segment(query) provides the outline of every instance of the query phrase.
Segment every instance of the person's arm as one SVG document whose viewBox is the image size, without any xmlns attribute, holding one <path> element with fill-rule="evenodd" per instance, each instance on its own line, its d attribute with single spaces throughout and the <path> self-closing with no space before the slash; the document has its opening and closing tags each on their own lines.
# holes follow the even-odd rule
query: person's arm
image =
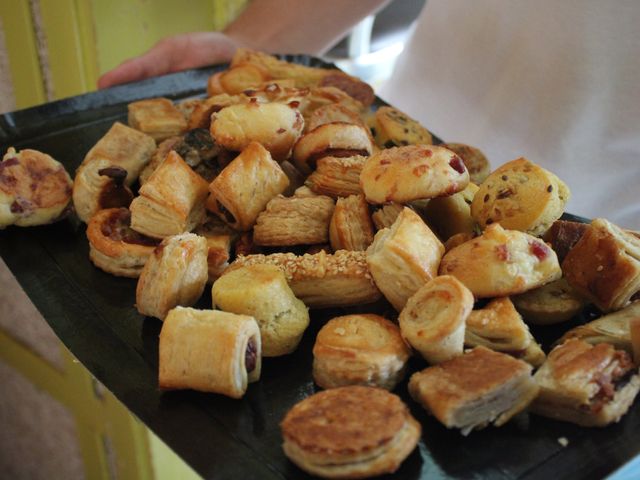
<svg viewBox="0 0 640 480">
<path fill-rule="evenodd" d="M 323 53 L 342 37 L 361 19 L 377 11 L 390 0 L 360 0 L 356 1 L 332 0 L 253 0 L 237 19 L 222 32 L 198 32 L 166 37 L 141 56 L 130 59 L 100 77 L 97 88 L 102 88 L 187 69 L 229 61 L 238 47 L 242 46 L 273 53 L 304 53 L 318 55 Z"/>
</svg>

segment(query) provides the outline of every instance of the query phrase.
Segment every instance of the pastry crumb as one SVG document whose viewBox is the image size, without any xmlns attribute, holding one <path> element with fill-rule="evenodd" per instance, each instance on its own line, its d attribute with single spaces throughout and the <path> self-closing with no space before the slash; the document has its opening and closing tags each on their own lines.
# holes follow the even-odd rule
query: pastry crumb
<svg viewBox="0 0 640 480">
<path fill-rule="evenodd" d="M 563 447 L 567 447 L 569 443 L 569 440 L 565 437 L 559 437 L 557 440 L 559 444 Z"/>
</svg>

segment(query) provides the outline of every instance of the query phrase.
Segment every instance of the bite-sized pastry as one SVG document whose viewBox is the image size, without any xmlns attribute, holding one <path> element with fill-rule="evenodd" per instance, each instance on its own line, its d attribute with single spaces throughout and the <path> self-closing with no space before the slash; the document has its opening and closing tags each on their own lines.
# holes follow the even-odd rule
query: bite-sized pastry
<svg viewBox="0 0 640 480">
<path fill-rule="evenodd" d="M 439 263 L 444 251 L 444 246 L 415 212 L 405 207 L 391 227 L 383 229 L 377 232 L 372 243 L 366 251 L 367 263 L 377 286 L 397 311 L 401 311 L 409 298 L 428 281 L 437 275 Z"/>
<path fill-rule="evenodd" d="M 375 94 L 372 87 L 358 78 L 346 74 L 346 73 L 339 71 L 335 71 L 324 76 L 319 84 L 322 87 L 335 87 L 346 93 L 351 97 L 359 101 L 366 107 L 372 105 L 375 99 Z"/>
<path fill-rule="evenodd" d="M 452 151 L 461 157 L 469 173 L 471 182 L 479 186 L 487 177 L 491 171 L 490 163 L 482 151 L 475 147 L 460 143 L 443 143 L 442 146 Z"/>
<path fill-rule="evenodd" d="M 207 208 L 215 213 L 237 230 L 247 231 L 252 228 L 258 216 L 264 209 L 270 200 L 283 192 L 289 184 L 289 180 L 278 164 L 272 158 L 269 152 L 259 142 L 252 142 L 213 180 L 209 186 L 211 194 L 207 203 Z"/>
<path fill-rule="evenodd" d="M 303 117 L 298 110 L 286 104 L 278 103 L 260 103 L 256 101 L 245 104 L 239 104 L 226 107 L 212 115 L 210 130 L 213 137 L 218 144 L 229 150 L 236 151 L 242 151 L 253 142 L 258 142 L 267 149 L 275 160 L 283 160 L 287 158 L 294 144 L 299 137 L 303 129 L 304 123 Z"/>
<path fill-rule="evenodd" d="M 131 228 L 146 235 L 156 238 L 162 238 L 192 230 L 204 220 L 205 216 L 204 202 L 208 192 L 208 186 L 205 180 L 193 171 L 175 151 L 171 151 L 164 161 L 140 189 L 139 194 L 131 203 Z"/>
<path fill-rule="evenodd" d="M 338 198 L 336 205 L 330 224 L 329 233 L 331 245 L 334 250 L 357 250 L 364 251 L 373 242 L 374 234 L 374 230 L 370 214 L 368 205 L 362 195 L 353 195 L 345 198 Z"/>
<path fill-rule="evenodd" d="M 312 113 L 321 107 L 332 104 L 338 104 L 356 113 L 360 114 L 364 112 L 365 108 L 362 103 L 338 88 L 331 86 L 325 86 L 321 87 L 311 87 L 308 94 L 299 103 L 298 107 L 305 119 L 309 119 Z"/>
<path fill-rule="evenodd" d="M 404 208 L 404 205 L 397 203 L 389 203 L 377 209 L 372 215 L 372 220 L 376 228 L 376 230 L 380 230 L 384 228 L 390 228 L 396 220 Z"/>
<path fill-rule="evenodd" d="M 488 298 L 513 295 L 533 289 L 560 278 L 562 274 L 555 253 L 540 239 L 519 231 L 503 229 L 499 224 L 493 224 L 486 229 L 483 234 L 448 251 L 441 260 L 439 272 L 442 275 L 453 275 L 463 282 L 473 293 L 476 298 Z"/>
<path fill-rule="evenodd" d="M 535 340 L 511 301 L 508 297 L 500 297 L 491 301 L 483 308 L 471 312 L 467 318 L 464 342 L 465 346 L 472 348 L 481 345 L 492 350 L 509 354 L 530 364 L 534 367 L 540 366 L 545 361 L 545 354 Z"/>
<path fill-rule="evenodd" d="M 212 114 L 218 112 L 223 108 L 236 104 L 245 103 L 240 95 L 231 95 L 224 93 L 211 96 L 195 106 L 189 117 L 187 129 L 189 130 L 199 128 L 209 129 L 210 127 Z"/>
<path fill-rule="evenodd" d="M 216 217 L 209 217 L 207 221 L 195 229 L 193 233 L 205 238 L 208 249 L 207 259 L 208 267 L 208 282 L 211 283 L 221 276 L 224 271 L 229 265 L 232 242 L 237 235 L 234 231 L 229 228 L 226 224 Z"/>
<path fill-rule="evenodd" d="M 372 155 L 373 145 L 366 128 L 362 126 L 343 122 L 333 122 L 321 125 L 303 135 L 294 146 L 293 153 L 293 159 L 297 167 L 304 172 L 309 172 L 315 168 L 318 160 L 324 157 L 350 157 L 358 155 L 365 156 Z"/>
<path fill-rule="evenodd" d="M 48 155 L 35 150 L 27 149 L 18 152 L 11 146 L 0 163 L 0 230 L 10 225 L 27 226 L 43 225 L 54 222 L 62 217 L 71 200 L 72 190 L 72 181 L 64 166 Z"/>
<path fill-rule="evenodd" d="M 361 126 L 367 128 L 357 112 L 337 103 L 333 103 L 320 107 L 312 112 L 305 124 L 305 131 L 310 131 L 324 124 L 336 122 L 348 123 Z"/>
<path fill-rule="evenodd" d="M 455 194 L 450 196 L 431 199 L 423 210 L 425 220 L 434 231 L 438 234 L 441 239 L 446 240 L 452 236 L 459 233 L 472 234 L 476 228 L 476 224 L 471 215 L 471 211 L 470 206 L 479 187 L 473 183 L 469 183 L 465 189 Z"/>
<path fill-rule="evenodd" d="M 133 197 L 129 188 L 138 177 L 142 170 L 150 160 L 156 146 L 154 138 L 116 121 L 109 130 L 86 155 L 75 175 L 73 189 L 73 201 L 76 212 L 81 220 L 86 223 L 98 211 L 105 208 L 128 207 Z"/>
<path fill-rule="evenodd" d="M 589 224 L 577 222 L 561 220 L 556 220 L 543 236 L 544 241 L 548 242 L 556 253 L 561 264 L 568 253 L 578 241 L 589 227 Z"/>
<path fill-rule="evenodd" d="M 268 264 L 275 265 L 283 271 L 288 282 L 296 297 L 300 299 L 310 308 L 322 308 L 358 305 L 372 303 L 380 299 L 381 295 L 372 278 L 367 265 L 365 252 L 341 250 L 329 255 L 324 250 L 314 254 L 307 254 L 300 256 L 290 253 L 279 253 L 268 255 L 257 254 L 237 257 L 228 270 L 251 264 Z"/>
<path fill-rule="evenodd" d="M 266 246 L 286 246 L 325 243 L 329 240 L 329 226 L 335 207 L 333 199 L 325 196 L 303 197 L 287 197 L 277 196 L 268 203 L 265 210 L 260 213 L 254 226 L 253 239 L 257 245 Z"/>
<path fill-rule="evenodd" d="M 163 320 L 169 311 L 176 306 L 192 306 L 201 296 L 208 278 L 208 268 L 207 259 L 208 249 L 206 240 L 202 237 L 191 233 L 187 233 L 166 238 L 156 247 L 144 266 L 137 284 L 136 293 L 136 309 L 143 315 L 156 317 Z"/>
<path fill-rule="evenodd" d="M 538 393 L 538 386 L 531 376 L 532 366 L 525 362 L 504 354 L 479 346 L 461 356 L 414 374 L 409 381 L 409 391 L 411 396 L 448 428 L 458 428 L 464 436 L 474 429 L 480 429 L 492 424 L 498 427 L 503 425 L 515 415 L 527 408 Z"/>
<path fill-rule="evenodd" d="M 465 322 L 473 308 L 474 298 L 470 291 L 453 276 L 439 276 L 427 282 L 409 299 L 400 313 L 399 322 L 402 335 L 409 343 L 415 349 L 431 364 L 441 363 L 462 354 L 465 337 Z"/>
<path fill-rule="evenodd" d="M 544 416 L 585 426 L 604 426 L 617 421 L 627 412 L 640 388 L 640 377 L 628 354 L 605 342 L 594 346 L 578 339 L 570 339 L 550 352 L 546 361 L 533 377 L 540 388 L 540 393 L 531 406 L 531 412 Z"/>
<path fill-rule="evenodd" d="M 493 223 L 500 223 L 504 228 L 526 232 L 538 236 L 546 232 L 550 227 L 563 213 L 565 205 L 571 196 L 567 186 L 554 174 L 524 158 L 519 158 L 503 165 L 489 175 L 481 185 L 473 200 L 471 211 L 473 218 L 484 228 Z"/>
<path fill-rule="evenodd" d="M 231 67 L 221 72 L 219 79 L 219 83 L 225 93 L 232 94 L 238 94 L 250 88 L 256 87 L 272 79 L 268 71 L 257 64 L 247 63 L 236 63 Z"/>
<path fill-rule="evenodd" d="M 624 231 L 607 220 L 599 218 L 592 221 L 589 227 L 581 238 L 569 252 L 562 264 L 562 270 L 569 284 L 581 294 L 595 303 L 597 307 L 604 311 L 613 311 L 624 307 L 640 289 L 640 238 Z"/>
<path fill-rule="evenodd" d="M 152 137 L 156 142 L 160 142 L 172 136 L 180 135 L 186 131 L 187 127 L 187 122 L 181 111 L 169 100 L 165 98 L 153 98 L 138 101 L 128 104 L 128 125 Z"/>
<path fill-rule="evenodd" d="M 294 191 L 294 197 L 300 198 L 315 197 L 320 195 L 318 194 L 317 194 L 311 190 L 308 186 L 304 185 L 299 187 Z"/>
<path fill-rule="evenodd" d="M 412 146 L 396 147 L 382 150 L 370 156 L 363 168 L 360 178 L 361 186 L 368 202 L 376 204 L 382 204 L 390 202 L 406 203 L 418 199 L 425 199 L 451 195 L 465 189 L 469 182 L 469 176 L 464 164 L 458 155 L 442 147 L 430 145 L 410 145 Z"/>
<path fill-rule="evenodd" d="M 395 472 L 404 460 L 415 448 L 420 437 L 421 426 L 411 415 L 407 407 L 398 396 L 378 388 L 362 386 L 347 386 L 319 392 L 297 403 L 286 415 L 281 424 L 284 454 L 305 472 L 325 478 L 365 478 Z"/>
<path fill-rule="evenodd" d="M 176 146 L 180 144 L 182 140 L 182 136 L 172 136 L 159 143 L 150 160 L 140 173 L 139 178 L 140 185 L 143 185 L 150 177 L 153 173 L 165 159 L 169 152 L 176 149 Z"/>
<path fill-rule="evenodd" d="M 188 122 L 188 121 L 194 110 L 200 106 L 206 100 L 203 98 L 188 98 L 183 100 L 178 101 L 175 105 L 176 107 L 181 113 Z M 187 127 L 188 131 L 190 129 Z"/>
<path fill-rule="evenodd" d="M 397 146 L 415 145 L 419 144 L 424 145 L 431 145 L 433 142 L 433 138 L 430 132 L 417 121 L 395 108 L 388 106 L 381 106 L 375 113 L 375 120 L 372 128 L 375 140 L 377 145 L 382 148 L 389 148 Z"/>
<path fill-rule="evenodd" d="M 296 349 L 309 322 L 309 315 L 305 304 L 295 296 L 288 284 L 283 272 L 274 265 L 259 264 L 242 267 L 226 273 L 215 282 L 212 289 L 212 302 L 220 310 L 254 317 L 260 328 L 263 356 L 270 357 L 285 355 L 291 353 Z"/>
<path fill-rule="evenodd" d="M 151 254 L 160 241 L 138 233 L 130 228 L 131 213 L 125 208 L 114 208 L 99 211 L 89 221 L 86 232 L 90 247 L 89 257 L 93 264 L 106 272 L 119 276 L 135 278 L 139 277 L 144 265 Z"/>
<path fill-rule="evenodd" d="M 559 323 L 569 320 L 579 313 L 586 305 L 585 301 L 568 283 L 565 278 L 560 279 L 519 295 L 512 296 L 512 300 L 516 308 L 528 323 L 535 325 L 547 325 Z"/>
<path fill-rule="evenodd" d="M 176 307 L 169 312 L 162 326 L 159 343 L 159 387 L 163 389 L 190 389 L 221 394 L 234 398 L 240 398 L 245 394 L 248 384 L 260 380 L 262 354 L 259 328 L 253 317 L 212 310 L 198 310 L 191 308 Z"/>
<path fill-rule="evenodd" d="M 447 240 L 444 244 L 445 248 L 445 252 L 448 252 L 454 248 L 466 242 L 471 240 L 477 236 L 475 232 L 471 233 L 461 233 L 455 234 L 447 239 Z"/>
<path fill-rule="evenodd" d="M 313 375 L 315 383 L 325 389 L 351 385 L 360 385 L 375 386 L 391 390 L 402 380 L 410 354 L 410 350 L 404 341 L 396 324 L 378 315 L 370 314 L 353 314 L 334 318 L 325 324 L 318 333 L 313 349 Z"/>
<path fill-rule="evenodd" d="M 360 174 L 366 160 L 365 156 L 339 157 L 328 156 L 322 158 L 317 161 L 316 168 L 306 180 L 306 185 L 316 193 L 330 196 L 334 198 L 360 194 L 362 193 L 359 182 Z"/>
</svg>

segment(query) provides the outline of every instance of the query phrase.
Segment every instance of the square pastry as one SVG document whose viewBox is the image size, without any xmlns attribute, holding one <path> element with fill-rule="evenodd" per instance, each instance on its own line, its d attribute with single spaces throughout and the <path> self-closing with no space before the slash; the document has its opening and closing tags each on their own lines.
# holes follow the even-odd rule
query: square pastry
<svg viewBox="0 0 640 480">
<path fill-rule="evenodd" d="M 131 127 L 153 137 L 158 143 L 172 136 L 179 135 L 185 132 L 187 128 L 187 122 L 185 117 L 181 111 L 169 100 L 165 98 L 153 98 L 130 103 L 128 106 L 128 122 Z"/>
</svg>

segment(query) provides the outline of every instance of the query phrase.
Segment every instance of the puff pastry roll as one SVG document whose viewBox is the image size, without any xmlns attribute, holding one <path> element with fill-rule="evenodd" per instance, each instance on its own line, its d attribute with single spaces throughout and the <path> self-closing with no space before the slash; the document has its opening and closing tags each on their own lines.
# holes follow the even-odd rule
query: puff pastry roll
<svg viewBox="0 0 640 480">
<path fill-rule="evenodd" d="M 532 366 L 508 355 L 479 346 L 461 356 L 414 374 L 409 381 L 409 394 L 448 428 L 457 428 L 461 430 L 462 435 L 467 435 L 471 430 L 483 428 L 490 424 L 499 427 L 529 406 L 538 393 L 538 386 L 531 376 Z"/>
<path fill-rule="evenodd" d="M 191 308 L 176 307 L 170 311 L 162 326 L 159 343 L 159 386 L 163 389 L 190 389 L 221 394 L 234 398 L 241 398 L 245 393 L 249 383 L 258 381 L 261 373 L 261 339 L 257 323 L 252 317 L 211 310 L 198 310 Z"/>
<path fill-rule="evenodd" d="M 169 100 L 165 98 L 155 98 L 137 101 L 128 104 L 128 125 L 150 136 L 158 142 L 160 142 L 172 136 L 180 135 L 186 131 L 187 127 L 187 122 L 181 111 Z"/>
<path fill-rule="evenodd" d="M 534 367 L 540 366 L 545 361 L 545 354 L 535 341 L 527 326 L 519 315 L 509 297 L 502 297 L 490 301 L 484 308 L 472 311 L 466 319 L 466 328 L 464 336 L 464 342 L 465 346 L 472 348 L 480 345 L 497 351 L 509 354 L 530 364 Z"/>
<path fill-rule="evenodd" d="M 472 291 L 476 298 L 487 298 L 512 295 L 530 290 L 560 278 L 562 274 L 555 253 L 541 240 L 523 232 L 503 229 L 499 224 L 491 224 L 483 234 L 452 249 L 445 254 L 440 265 L 440 274 L 447 274 L 455 276 L 460 280 Z"/>
<path fill-rule="evenodd" d="M 437 275 L 439 263 L 444 251 L 444 247 L 430 229 L 414 211 L 405 207 L 391 227 L 377 232 L 371 245 L 366 252 L 367 263 L 377 286 L 397 311 L 401 311 L 409 298 L 428 281 Z"/>
<path fill-rule="evenodd" d="M 579 313 L 586 305 L 586 301 L 568 283 L 565 278 L 560 279 L 511 298 L 515 306 L 518 311 L 528 323 L 535 325 L 549 325 L 564 322 L 569 320 Z"/>
<path fill-rule="evenodd" d="M 465 337 L 465 322 L 473 308 L 474 299 L 470 291 L 454 277 L 448 276 L 440 276 L 431 280 L 424 285 L 412 296 L 408 300 L 400 313 L 399 320 L 400 328 L 403 336 L 429 363 L 434 364 L 440 363 L 462 354 Z"/>
<path fill-rule="evenodd" d="M 367 265 L 365 252 L 340 250 L 331 255 L 321 251 L 317 253 L 298 256 L 291 253 L 279 253 L 268 255 L 258 254 L 238 257 L 229 268 L 234 269 L 244 265 L 261 264 L 268 264 L 275 265 L 283 271 L 288 282 L 296 297 L 300 299 L 310 308 L 322 308 L 366 304 L 374 302 L 381 298 L 380 292 L 373 281 Z"/>
<path fill-rule="evenodd" d="M 190 233 L 165 238 L 155 249 L 147 261 L 140 275 L 136 290 L 136 309 L 143 315 L 152 316 L 163 320 L 169 311 L 176 306 L 192 306 L 200 297 L 205 287 L 208 277 L 208 268 L 207 259 L 208 249 L 206 241 L 203 237 Z"/>
<path fill-rule="evenodd" d="M 536 414 L 585 426 L 604 426 L 617 421 L 628 411 L 640 388 L 640 377 L 628 354 L 609 344 L 603 343 L 594 346 L 578 339 L 571 339 L 550 352 L 546 361 L 533 377 L 540 387 L 540 393 L 532 405 L 531 411 Z"/>
<path fill-rule="evenodd" d="M 261 334 L 263 356 L 270 357 L 285 355 L 295 351 L 309 322 L 309 315 L 306 307 L 302 301 L 296 298 L 288 284 L 283 272 L 277 266 L 256 264 L 236 269 L 224 275 L 214 283 L 212 290 L 212 299 L 215 306 L 221 310 L 254 317 L 258 323 Z"/>
<path fill-rule="evenodd" d="M 335 250 L 355 250 L 364 251 L 373 242 L 374 234 L 373 226 L 369 212 L 369 207 L 362 195 L 354 195 L 344 198 L 338 198 L 334 212 L 330 223 L 329 234 L 332 248 Z"/>
<path fill-rule="evenodd" d="M 389 203 L 377 209 L 372 215 L 372 220 L 377 230 L 380 230 L 384 228 L 390 228 L 394 224 L 398 217 L 405 207 L 401 204 L 395 203 Z"/>
<path fill-rule="evenodd" d="M 81 220 L 86 223 L 99 210 L 105 208 L 128 207 L 133 197 L 129 188 L 138 177 L 142 170 L 150 160 L 156 146 L 152 137 L 120 123 L 116 122 L 86 155 L 75 176 L 73 188 L 73 200 L 76 212 Z"/>
<path fill-rule="evenodd" d="M 106 272 L 119 276 L 135 278 L 139 277 L 144 265 L 156 246 L 159 244 L 159 240 L 148 237 L 130 229 L 131 214 L 127 208 L 102 209 L 90 219 L 86 232 L 90 247 L 89 257 L 93 264 Z"/>
<path fill-rule="evenodd" d="M 253 239 L 255 244 L 263 246 L 284 246 L 326 243 L 329 239 L 329 226 L 335 206 L 333 199 L 325 196 L 303 197 L 286 197 L 278 196 L 270 201 L 265 209 L 258 217 L 253 233 Z"/>
<path fill-rule="evenodd" d="M 607 220 L 599 218 L 594 220 L 581 238 L 569 252 L 562 264 L 562 269 L 566 279 L 578 292 L 594 302 L 602 311 L 611 311 L 623 308 L 640 289 L 640 238 L 624 231 Z"/>
<path fill-rule="evenodd" d="M 334 198 L 360 194 L 362 193 L 359 182 L 359 178 L 366 159 L 364 156 L 339 157 L 328 156 L 322 158 L 317 161 L 316 168 L 307 179 L 305 183 L 314 193 L 330 196 Z"/>
<path fill-rule="evenodd" d="M 289 180 L 278 164 L 271 157 L 270 153 L 260 144 L 252 141 L 209 185 L 211 196 L 207 203 L 207 208 L 215 213 L 235 229 L 242 231 L 247 231 L 251 229 L 259 215 L 265 208 L 269 201 L 284 191 L 289 184 Z"/>
<path fill-rule="evenodd" d="M 360 385 L 375 386 L 391 390 L 402 380 L 410 354 L 410 350 L 403 340 L 398 327 L 392 322 L 380 316 L 371 314 L 361 314 L 335 317 L 325 324 L 318 333 L 313 349 L 313 376 L 316 383 L 323 388 L 333 388 L 350 385 Z"/>
</svg>

